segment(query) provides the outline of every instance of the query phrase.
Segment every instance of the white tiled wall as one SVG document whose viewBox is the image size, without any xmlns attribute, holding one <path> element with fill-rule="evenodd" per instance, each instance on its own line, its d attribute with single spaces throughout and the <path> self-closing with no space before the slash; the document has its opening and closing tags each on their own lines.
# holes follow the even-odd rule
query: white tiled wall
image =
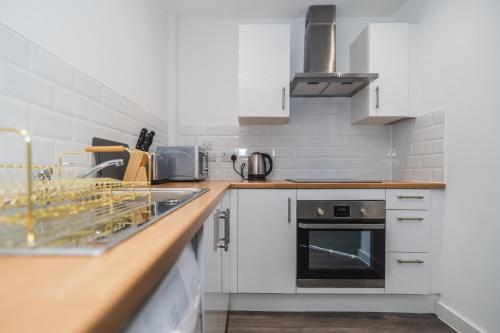
<svg viewBox="0 0 500 333">
<path fill-rule="evenodd" d="M 167 122 L 157 116 L 145 110 L 140 106 L 47 51 L 16 33 L 0 23 L 0 127 L 14 127 L 28 129 L 33 137 L 34 162 L 40 164 L 55 163 L 62 152 L 81 151 L 87 145 L 91 144 L 91 139 L 95 136 L 126 143 L 134 147 L 141 128 L 145 127 L 156 132 L 155 140 L 156 144 L 167 144 Z M 24 163 L 24 150 L 21 140 L 13 135 L 0 133 L 0 163 Z M 87 166 L 91 161 L 90 154 L 86 154 L 72 161 L 78 166 Z"/>
<path fill-rule="evenodd" d="M 223 153 L 231 153 L 243 148 L 248 153 L 256 151 L 267 152 L 273 156 L 275 167 L 270 179 L 279 179 L 296 177 L 307 178 L 321 178 L 392 179 L 391 146 L 391 126 L 373 125 L 350 125 L 350 99 L 316 99 L 293 99 L 291 103 L 291 115 L 289 123 L 285 125 L 237 126 L 210 126 L 198 125 L 180 126 L 179 131 L 178 143 L 188 145 L 209 143 L 213 144 L 212 159 L 216 156 L 216 160 L 210 163 L 210 179 L 237 179 L 238 177 L 232 169 L 232 163 L 223 161 Z M 245 159 L 241 158 L 237 165 Z"/>
<path fill-rule="evenodd" d="M 444 167 L 445 109 L 439 109 L 428 113 L 421 114 L 415 119 L 402 120 L 392 125 L 393 131 L 393 179 L 400 180 L 444 181 Z"/>
</svg>

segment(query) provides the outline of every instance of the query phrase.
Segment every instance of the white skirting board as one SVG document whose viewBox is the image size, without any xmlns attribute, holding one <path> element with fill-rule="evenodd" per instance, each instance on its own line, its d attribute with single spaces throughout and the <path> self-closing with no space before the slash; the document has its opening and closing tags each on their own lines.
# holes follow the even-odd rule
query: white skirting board
<svg viewBox="0 0 500 333">
<path fill-rule="evenodd" d="M 234 311 L 265 311 L 288 312 L 394 312 L 417 313 L 434 313 L 434 305 L 437 295 L 348 295 L 344 294 L 332 295 L 304 294 L 297 295 L 289 294 L 231 294 L 230 309 Z"/>
<path fill-rule="evenodd" d="M 478 328 L 465 318 L 439 300 L 435 301 L 435 312 L 438 317 L 458 332 L 463 333 L 480 333 L 484 331 Z"/>
</svg>

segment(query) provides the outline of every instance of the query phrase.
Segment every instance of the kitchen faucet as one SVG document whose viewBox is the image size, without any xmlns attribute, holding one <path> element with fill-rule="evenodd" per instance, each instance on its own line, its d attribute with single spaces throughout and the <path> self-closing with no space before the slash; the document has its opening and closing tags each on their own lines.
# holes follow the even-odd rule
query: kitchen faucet
<svg viewBox="0 0 500 333">
<path fill-rule="evenodd" d="M 124 163 L 123 159 L 112 159 L 114 160 L 109 160 L 99 164 L 77 176 L 77 178 L 86 178 L 96 173 L 101 170 L 110 166 L 116 166 L 114 167 L 122 166 Z"/>
</svg>

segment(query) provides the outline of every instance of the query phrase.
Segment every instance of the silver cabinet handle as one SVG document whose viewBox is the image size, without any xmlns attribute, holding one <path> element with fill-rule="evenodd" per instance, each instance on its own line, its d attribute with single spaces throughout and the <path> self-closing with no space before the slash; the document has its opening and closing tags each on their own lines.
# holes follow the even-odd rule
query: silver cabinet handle
<svg viewBox="0 0 500 333">
<path fill-rule="evenodd" d="M 376 95 L 376 101 L 375 108 L 378 109 L 379 109 L 380 105 L 380 89 L 378 85 L 375 89 Z"/>
<path fill-rule="evenodd" d="M 286 88 L 284 87 L 282 87 L 282 110 L 285 110 L 285 104 Z"/>
<path fill-rule="evenodd" d="M 214 214 L 214 225 L 213 230 L 214 228 L 213 243 L 213 250 L 215 253 L 219 247 L 219 232 L 220 234 L 219 225 L 219 217 L 220 211 L 221 210 L 217 209 Z"/>
<path fill-rule="evenodd" d="M 400 199 L 422 199 L 425 197 L 421 195 L 398 195 L 397 198 Z"/>
<path fill-rule="evenodd" d="M 291 199 L 292 198 L 288 197 L 288 223 L 291 223 Z"/>
<path fill-rule="evenodd" d="M 400 221 L 423 221 L 424 219 L 425 218 L 417 217 L 397 217 L 397 220 Z"/>
<path fill-rule="evenodd" d="M 419 259 L 413 260 L 409 260 L 397 259 L 397 263 L 402 264 L 423 264 L 424 262 L 424 261 Z"/>
<path fill-rule="evenodd" d="M 217 240 L 215 250 L 218 248 L 223 248 L 226 253 L 229 249 L 230 237 L 230 209 L 226 209 L 225 211 L 220 211 L 220 209 L 216 210 L 216 215 L 215 217 L 217 221 L 216 223 L 217 225 L 217 229 L 219 230 L 219 224 L 221 219 L 225 220 L 224 221 L 224 236 L 223 238 L 219 238 L 219 231 L 217 233 Z M 220 245 L 219 242 L 224 242 Z"/>
</svg>

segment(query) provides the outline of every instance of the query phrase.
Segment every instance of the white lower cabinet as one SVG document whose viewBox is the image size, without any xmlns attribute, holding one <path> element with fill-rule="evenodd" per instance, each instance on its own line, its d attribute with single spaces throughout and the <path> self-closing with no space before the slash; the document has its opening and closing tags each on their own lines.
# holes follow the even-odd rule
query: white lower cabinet
<svg viewBox="0 0 500 333">
<path fill-rule="evenodd" d="M 296 190 L 266 190 L 252 189 L 250 190 L 238 190 L 238 293 L 296 293 Z"/>
<path fill-rule="evenodd" d="M 428 294 L 430 291 L 430 286 L 429 255 L 426 253 L 386 253 L 386 270 L 385 293 L 388 294 Z"/>
<path fill-rule="evenodd" d="M 386 252 L 429 252 L 431 249 L 431 229 L 430 212 L 426 211 L 396 210 L 388 210 L 386 217 Z"/>
<path fill-rule="evenodd" d="M 230 284 L 229 273 L 229 258 L 231 254 L 231 241 L 226 248 L 224 247 L 231 223 L 230 218 L 227 223 L 224 218 L 230 203 L 230 194 L 228 192 L 205 221 L 202 232 L 200 233 L 198 259 L 201 267 L 203 296 L 202 306 L 203 314 L 203 332 L 217 333 L 221 333 L 225 332 L 227 318 L 227 314 L 229 307 L 229 288 Z"/>
</svg>

